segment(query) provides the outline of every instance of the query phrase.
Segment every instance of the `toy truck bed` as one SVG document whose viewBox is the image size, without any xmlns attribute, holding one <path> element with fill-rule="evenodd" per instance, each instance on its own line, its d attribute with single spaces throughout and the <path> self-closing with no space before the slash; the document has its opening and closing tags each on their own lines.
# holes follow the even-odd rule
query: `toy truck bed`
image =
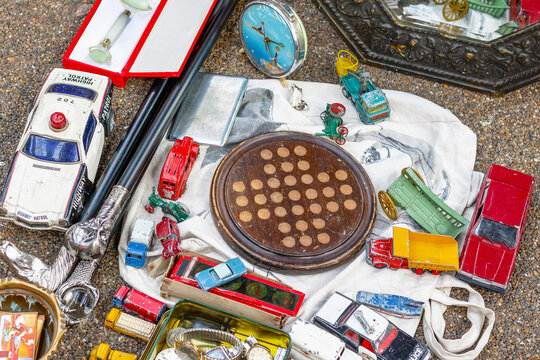
<svg viewBox="0 0 540 360">
<path fill-rule="evenodd" d="M 459 260 L 458 245 L 456 240 L 449 236 L 434 235 L 426 233 L 419 233 L 410 231 L 404 228 L 394 227 L 393 250 L 394 255 L 399 257 L 408 258 L 409 268 L 414 269 L 425 269 L 439 271 L 455 271 L 459 270 Z"/>
</svg>

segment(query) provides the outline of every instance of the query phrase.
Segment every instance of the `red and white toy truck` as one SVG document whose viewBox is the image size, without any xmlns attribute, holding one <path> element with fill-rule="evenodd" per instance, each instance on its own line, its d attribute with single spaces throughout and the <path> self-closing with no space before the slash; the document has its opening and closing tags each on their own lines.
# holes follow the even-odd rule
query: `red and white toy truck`
<svg viewBox="0 0 540 360">
<path fill-rule="evenodd" d="M 129 313 L 136 315 L 150 322 L 156 323 L 166 311 L 168 309 L 164 303 L 145 294 L 135 289 L 124 286 L 122 286 L 116 292 L 113 299 L 113 305 L 118 307 Z"/>
<path fill-rule="evenodd" d="M 181 197 L 185 190 L 188 177 L 199 152 L 199 145 L 190 137 L 185 136 L 182 140 L 176 140 L 166 159 L 162 169 L 158 186 L 158 192 L 161 197 L 166 199 L 175 200 Z"/>
</svg>

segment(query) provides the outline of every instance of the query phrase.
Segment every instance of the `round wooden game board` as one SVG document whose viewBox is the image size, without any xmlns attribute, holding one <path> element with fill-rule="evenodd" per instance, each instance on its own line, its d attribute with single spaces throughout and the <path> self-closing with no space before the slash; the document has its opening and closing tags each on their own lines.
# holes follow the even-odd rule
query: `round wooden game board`
<svg viewBox="0 0 540 360">
<path fill-rule="evenodd" d="M 350 154 L 326 139 L 302 133 L 290 132 L 277 132 L 262 135 L 242 142 L 221 161 L 212 180 L 211 196 L 212 208 L 218 226 L 226 238 L 236 249 L 257 263 L 280 269 L 303 270 L 322 268 L 339 264 L 357 253 L 362 247 L 373 225 L 376 209 L 375 194 L 370 180 L 365 171 Z"/>
</svg>

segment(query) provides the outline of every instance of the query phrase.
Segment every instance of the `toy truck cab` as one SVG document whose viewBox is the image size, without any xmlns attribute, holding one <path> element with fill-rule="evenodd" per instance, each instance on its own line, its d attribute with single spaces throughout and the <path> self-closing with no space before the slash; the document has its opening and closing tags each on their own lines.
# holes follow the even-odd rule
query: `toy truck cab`
<svg viewBox="0 0 540 360">
<path fill-rule="evenodd" d="M 162 302 L 147 295 L 135 289 L 131 289 L 125 286 L 123 286 L 118 289 L 113 298 L 113 305 L 131 314 L 139 316 L 148 321 L 155 323 L 163 316 L 167 309 L 166 305 Z"/>
<path fill-rule="evenodd" d="M 105 343 L 101 343 L 95 347 L 92 351 L 90 355 L 89 360 L 136 360 L 137 356 L 133 354 L 125 353 L 120 351 L 112 350 L 110 346 Z"/>
<path fill-rule="evenodd" d="M 362 70 L 355 72 L 349 71 L 348 75 L 341 77 L 340 82 L 344 96 L 352 101 L 360 117 L 361 121 L 365 124 L 373 124 L 383 120 L 390 116 L 390 109 L 388 101 L 384 93 L 372 83 L 367 72 Z"/>
<path fill-rule="evenodd" d="M 176 140 L 166 159 L 161 172 L 158 188 L 158 192 L 161 197 L 166 199 L 175 200 L 181 197 L 186 188 L 186 183 L 199 151 L 199 145 L 194 142 L 192 138 L 187 136 L 180 140 Z"/>
<path fill-rule="evenodd" d="M 127 250 L 125 259 L 126 265 L 138 268 L 142 268 L 146 262 L 147 254 L 147 250 L 151 247 L 153 238 L 154 226 L 154 222 L 149 220 L 137 219 L 134 224 Z"/>
</svg>

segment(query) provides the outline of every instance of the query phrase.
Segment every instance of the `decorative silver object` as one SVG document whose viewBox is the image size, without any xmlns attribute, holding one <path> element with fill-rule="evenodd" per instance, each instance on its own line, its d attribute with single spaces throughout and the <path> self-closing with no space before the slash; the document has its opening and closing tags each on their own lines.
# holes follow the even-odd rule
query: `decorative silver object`
<svg viewBox="0 0 540 360">
<path fill-rule="evenodd" d="M 73 255 L 64 247 L 61 248 L 56 259 L 51 265 L 47 265 L 38 258 L 34 256 L 21 251 L 9 241 L 3 240 L 0 243 L 0 257 L 3 261 L 17 276 L 48 290 L 53 291 L 66 279 L 75 265 L 77 257 Z"/>
<path fill-rule="evenodd" d="M 64 245 L 52 265 L 48 265 L 35 256 L 23 252 L 9 241 L 0 241 L 0 257 L 18 276 L 49 290 L 54 291 L 58 289 L 56 295 L 61 308 L 65 311 L 69 323 L 76 323 L 88 315 L 96 305 L 99 294 L 98 290 L 90 284 L 91 277 L 107 247 L 112 231 L 120 219 L 121 213 L 129 198 L 129 191 L 121 186 L 115 185 L 95 218 L 74 225 L 67 231 Z M 79 258 L 82 259 L 76 267 L 69 279 L 65 281 L 72 271 Z"/>
<path fill-rule="evenodd" d="M 129 198 L 129 190 L 115 184 L 95 218 L 73 225 L 66 234 L 66 247 L 72 254 L 76 254 L 82 259 L 77 265 L 71 276 L 56 290 L 56 296 L 60 306 L 65 313 L 69 324 L 77 323 L 86 318 L 95 307 L 99 296 L 99 290 L 90 283 L 93 274 L 106 250 L 113 230 L 118 223 L 121 213 Z"/>
<path fill-rule="evenodd" d="M 106 251 L 107 246 L 111 233 L 119 218 L 123 208 L 129 197 L 129 191 L 121 186 L 115 185 L 106 199 L 95 218 L 75 224 L 69 228 L 66 234 L 65 245 L 71 254 L 79 256 L 82 259 L 92 260 L 93 259 L 100 259 Z"/>
</svg>

